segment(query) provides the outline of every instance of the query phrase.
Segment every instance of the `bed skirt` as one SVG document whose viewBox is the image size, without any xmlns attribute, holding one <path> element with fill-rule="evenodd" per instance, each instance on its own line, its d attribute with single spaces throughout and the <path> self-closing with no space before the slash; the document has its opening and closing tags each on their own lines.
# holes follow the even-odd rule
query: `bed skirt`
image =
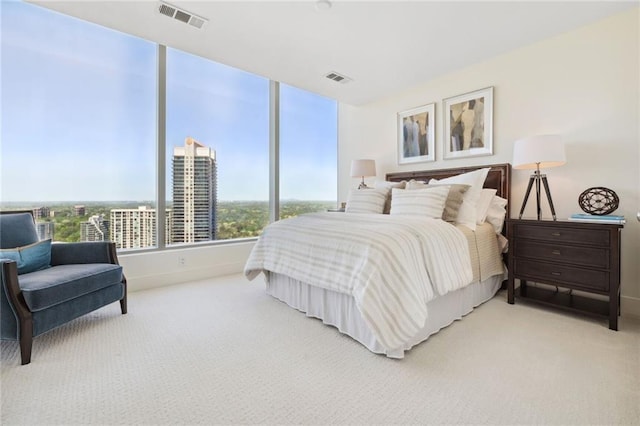
<svg viewBox="0 0 640 426">
<path fill-rule="evenodd" d="M 471 312 L 474 308 L 491 299 L 501 286 L 504 277 L 500 275 L 493 276 L 484 281 L 467 286 L 443 296 L 437 297 L 428 303 L 429 318 L 423 329 L 411 339 L 405 343 L 404 347 L 389 351 L 379 343 L 362 318 L 352 296 L 308 285 L 295 280 L 287 276 L 270 272 L 265 272 L 266 290 L 268 294 L 280 300 L 311 317 L 321 319 L 325 324 L 334 326 L 341 332 L 351 337 L 362 344 L 374 353 L 387 355 L 387 357 L 400 359 L 404 357 L 405 351 L 426 340 L 431 335 Z"/>
</svg>

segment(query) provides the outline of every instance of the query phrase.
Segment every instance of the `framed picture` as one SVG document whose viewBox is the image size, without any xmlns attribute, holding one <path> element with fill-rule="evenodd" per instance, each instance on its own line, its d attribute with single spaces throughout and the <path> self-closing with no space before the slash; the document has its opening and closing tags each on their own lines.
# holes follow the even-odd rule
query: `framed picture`
<svg viewBox="0 0 640 426">
<path fill-rule="evenodd" d="M 444 131 L 443 135 L 443 159 L 449 159 L 487 155 L 493 155 L 493 129 L 492 125 L 493 107 L 493 87 L 487 88 L 449 98 L 443 100 Z"/>
<path fill-rule="evenodd" d="M 398 114 L 398 164 L 404 164 L 433 161 L 435 160 L 435 104 L 433 103 L 402 112 Z"/>
</svg>

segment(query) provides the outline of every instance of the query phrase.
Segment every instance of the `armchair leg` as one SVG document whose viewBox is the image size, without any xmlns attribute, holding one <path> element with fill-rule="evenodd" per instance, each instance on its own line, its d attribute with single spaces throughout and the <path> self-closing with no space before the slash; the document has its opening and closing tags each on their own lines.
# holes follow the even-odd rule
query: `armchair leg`
<svg viewBox="0 0 640 426">
<path fill-rule="evenodd" d="M 123 276 L 123 280 L 122 281 L 124 288 L 124 293 L 123 297 L 120 301 L 121 310 L 122 314 L 126 314 L 127 312 L 127 282 L 126 277 Z"/>
<path fill-rule="evenodd" d="M 127 297 L 125 293 L 125 296 L 120 301 L 121 310 L 122 314 L 126 314 L 127 312 Z"/>
<path fill-rule="evenodd" d="M 20 342 L 21 360 L 21 364 L 24 365 L 29 364 L 31 360 L 31 356 L 33 337 L 33 323 L 31 317 L 30 317 L 20 322 Z"/>
</svg>

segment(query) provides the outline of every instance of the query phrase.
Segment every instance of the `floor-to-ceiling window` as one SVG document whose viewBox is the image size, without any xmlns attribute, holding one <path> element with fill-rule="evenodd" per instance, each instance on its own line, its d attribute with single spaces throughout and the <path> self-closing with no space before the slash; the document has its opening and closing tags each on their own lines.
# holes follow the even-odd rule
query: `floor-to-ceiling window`
<svg viewBox="0 0 640 426">
<path fill-rule="evenodd" d="M 269 174 L 269 80 L 265 78 L 171 48 L 167 50 L 167 109 L 166 134 L 167 206 L 171 206 L 172 224 L 171 236 L 166 239 L 169 244 L 175 244 L 252 237 L 256 236 L 268 222 Z"/>
<path fill-rule="evenodd" d="M 33 209 L 42 238 L 64 241 L 113 240 L 119 250 L 146 249 L 258 236 L 269 221 L 270 154 L 280 159 L 279 198 L 281 218 L 335 206 L 337 190 L 337 102 L 290 86 L 280 85 L 280 151 L 270 152 L 269 128 L 270 124 L 269 79 L 23 2 L 6 2 L 2 8 L 2 129 L 0 149 L 0 209 Z"/>
<path fill-rule="evenodd" d="M 323 210 L 336 207 L 337 181 L 337 104 L 334 100 L 284 84 L 280 84 L 280 141 L 279 145 L 280 151 L 280 217 L 285 218 L 304 213 Z"/>
<path fill-rule="evenodd" d="M 155 209 L 156 101 L 156 44 L 22 2 L 5 2 L 2 6 L 1 26 L 1 86 L 2 122 L 0 156 L 1 177 L 0 198 L 4 209 L 18 208 L 33 209 L 37 217 L 40 236 L 58 241 L 76 241 L 115 240 L 119 248 L 154 247 L 156 243 L 151 222 L 133 211 Z"/>
</svg>

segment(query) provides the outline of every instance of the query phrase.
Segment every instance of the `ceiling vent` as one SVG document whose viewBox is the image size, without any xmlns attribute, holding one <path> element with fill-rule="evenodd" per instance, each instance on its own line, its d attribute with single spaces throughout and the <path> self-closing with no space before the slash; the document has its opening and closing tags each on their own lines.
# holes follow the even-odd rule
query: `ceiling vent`
<svg viewBox="0 0 640 426">
<path fill-rule="evenodd" d="M 208 19 L 203 18 L 172 5 L 161 1 L 158 10 L 160 14 L 164 15 L 195 27 L 201 29 Z"/>
<path fill-rule="evenodd" d="M 327 78 L 336 82 L 338 82 L 344 84 L 349 82 L 353 80 L 352 79 L 336 72 L 331 72 L 325 76 Z"/>
</svg>

